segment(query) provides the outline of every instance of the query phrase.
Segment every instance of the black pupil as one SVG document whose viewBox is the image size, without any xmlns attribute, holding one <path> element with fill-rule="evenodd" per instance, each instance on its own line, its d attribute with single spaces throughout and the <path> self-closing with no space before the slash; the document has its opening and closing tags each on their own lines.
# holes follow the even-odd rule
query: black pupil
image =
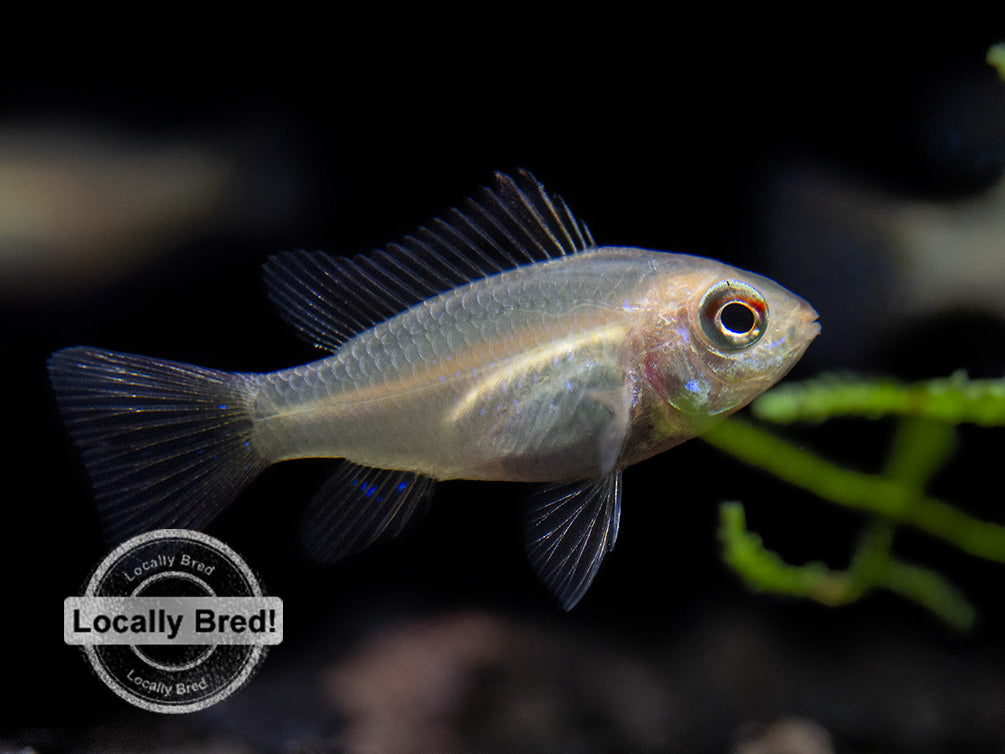
<svg viewBox="0 0 1005 754">
<path fill-rule="evenodd" d="M 722 324 L 726 329 L 735 334 L 745 334 L 751 331 L 755 325 L 755 315 L 751 308 L 739 302 L 730 302 L 721 309 L 720 320 Z"/>
</svg>

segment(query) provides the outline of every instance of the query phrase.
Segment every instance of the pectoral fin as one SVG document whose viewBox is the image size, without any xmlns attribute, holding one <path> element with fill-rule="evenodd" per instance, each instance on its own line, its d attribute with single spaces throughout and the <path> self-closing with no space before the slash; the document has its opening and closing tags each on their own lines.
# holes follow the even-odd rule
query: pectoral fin
<svg viewBox="0 0 1005 754">
<path fill-rule="evenodd" d="M 415 473 L 372 468 L 344 461 L 317 493 L 309 506 L 304 525 L 304 541 L 311 555 L 322 562 L 332 562 L 363 549 L 380 538 L 396 536 L 417 513 L 424 511 L 435 487 L 435 480 Z"/>
<path fill-rule="evenodd" d="M 545 486 L 531 497 L 525 521 L 526 547 L 531 564 L 539 576 L 567 610 L 575 606 L 585 593 L 598 571 L 604 555 L 614 547 L 619 523 L 621 495 L 621 472 L 614 472 L 595 481 Z"/>
</svg>

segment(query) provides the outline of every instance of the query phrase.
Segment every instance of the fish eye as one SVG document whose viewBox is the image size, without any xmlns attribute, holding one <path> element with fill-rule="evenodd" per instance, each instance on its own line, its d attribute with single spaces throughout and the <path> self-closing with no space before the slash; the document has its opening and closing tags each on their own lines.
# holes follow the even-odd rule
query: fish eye
<svg viewBox="0 0 1005 754">
<path fill-rule="evenodd" d="M 706 291 L 699 305 L 699 313 L 702 329 L 713 345 L 724 350 L 735 351 L 746 349 L 756 343 L 764 334 L 767 324 L 767 303 L 761 294 L 751 286 L 741 282 L 725 280 L 715 284 Z"/>
</svg>

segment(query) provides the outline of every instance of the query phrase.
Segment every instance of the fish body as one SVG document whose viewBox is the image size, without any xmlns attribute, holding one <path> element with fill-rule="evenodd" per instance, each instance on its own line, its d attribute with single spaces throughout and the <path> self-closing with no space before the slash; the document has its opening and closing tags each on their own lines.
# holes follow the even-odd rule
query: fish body
<svg viewBox="0 0 1005 754">
<path fill-rule="evenodd" d="M 349 260 L 304 251 L 274 256 L 265 266 L 266 285 L 281 311 L 310 340 L 333 354 L 305 365 L 264 374 L 233 374 L 82 347 L 54 353 L 49 368 L 68 426 L 83 451 L 108 528 L 117 537 L 155 526 L 203 526 L 260 471 L 271 463 L 308 456 L 346 459 L 308 510 L 307 542 L 321 558 L 333 560 L 399 530 L 430 496 L 436 480 L 463 479 L 549 483 L 531 497 L 526 524 L 528 551 L 539 573 L 568 609 L 582 596 L 617 534 L 623 469 L 699 434 L 712 422 L 742 407 L 789 371 L 819 330 L 809 304 L 767 278 L 700 257 L 621 247 L 600 247 L 557 197 L 550 197 L 529 173 L 514 180 L 500 174 L 496 190 L 387 250 Z"/>
<path fill-rule="evenodd" d="M 255 444 L 272 461 L 309 457 L 345 458 L 363 465 L 414 471 L 439 480 L 458 479 L 546 482 L 586 479 L 628 466 L 698 434 L 710 417 L 738 409 L 766 387 L 767 373 L 801 347 L 798 328 L 808 323 L 795 319 L 787 336 L 792 348 L 775 350 L 772 364 L 761 361 L 745 366 L 743 376 L 716 374 L 707 345 L 697 341 L 690 311 L 698 305 L 694 295 L 737 272 L 710 260 L 630 248 L 602 248 L 520 268 L 446 292 L 355 336 L 329 358 L 252 380 L 250 388 Z M 760 288 L 782 296 L 780 287 L 761 277 Z"/>
</svg>

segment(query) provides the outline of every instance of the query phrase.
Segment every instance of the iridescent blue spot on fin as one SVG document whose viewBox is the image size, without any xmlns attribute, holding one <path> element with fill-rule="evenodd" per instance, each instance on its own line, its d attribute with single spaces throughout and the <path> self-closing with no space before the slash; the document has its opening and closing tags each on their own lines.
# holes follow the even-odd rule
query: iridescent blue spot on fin
<svg viewBox="0 0 1005 754">
<path fill-rule="evenodd" d="M 560 197 L 550 195 L 528 171 L 518 171 L 515 178 L 497 172 L 495 189 L 483 188 L 481 193 L 401 241 L 371 254 L 340 259 L 321 252 L 296 251 L 273 255 L 263 267 L 267 292 L 282 314 L 309 342 L 332 351 L 357 333 L 446 290 L 526 264 L 544 261 L 596 247 L 586 225 L 574 217 Z"/>
<path fill-rule="evenodd" d="M 619 524 L 621 497 L 621 472 L 615 472 L 597 480 L 545 486 L 531 496 L 525 520 L 526 547 L 531 564 L 539 576 L 567 610 L 575 606 L 588 589 L 598 571 L 604 555 L 614 547 Z"/>
<path fill-rule="evenodd" d="M 435 480 L 412 472 L 379 469 L 343 462 L 317 493 L 309 506 L 304 525 L 304 542 L 312 556 L 321 562 L 332 562 L 363 549 L 379 539 L 398 535 L 412 517 L 425 509 L 435 487 Z"/>
</svg>

